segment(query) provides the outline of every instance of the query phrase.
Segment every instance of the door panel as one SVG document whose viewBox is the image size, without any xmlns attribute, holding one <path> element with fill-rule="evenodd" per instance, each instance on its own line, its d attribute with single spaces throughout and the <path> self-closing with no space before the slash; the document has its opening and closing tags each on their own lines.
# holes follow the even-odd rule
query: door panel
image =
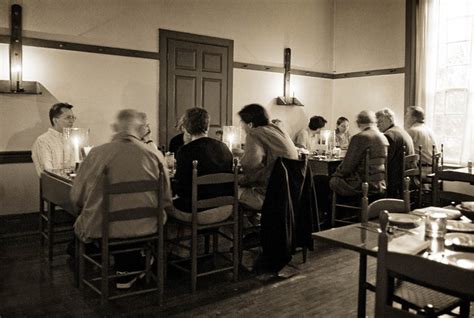
<svg viewBox="0 0 474 318">
<path fill-rule="evenodd" d="M 226 125 L 230 125 L 232 115 L 231 110 L 233 65 L 233 41 L 164 30 L 160 30 L 160 143 L 168 145 L 170 139 L 177 134 L 174 127 L 176 122 L 186 109 L 193 107 L 203 107 L 208 111 L 211 117 L 209 137 L 215 137 L 215 131 Z"/>
</svg>

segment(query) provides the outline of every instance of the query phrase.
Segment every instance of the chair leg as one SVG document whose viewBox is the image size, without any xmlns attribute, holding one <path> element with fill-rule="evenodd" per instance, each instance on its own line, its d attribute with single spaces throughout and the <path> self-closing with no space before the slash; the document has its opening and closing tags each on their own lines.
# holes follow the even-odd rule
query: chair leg
<svg viewBox="0 0 474 318">
<path fill-rule="evenodd" d="M 101 261 L 102 265 L 101 274 L 101 305 L 103 306 L 107 305 L 109 297 L 109 253 L 107 244 L 102 244 L 102 250 Z"/>
<path fill-rule="evenodd" d="M 158 306 L 162 306 L 163 302 L 164 290 L 164 283 L 166 275 L 166 254 L 164 250 L 164 235 L 160 234 L 156 248 L 157 258 L 156 270 L 157 270 L 158 297 Z"/>
<path fill-rule="evenodd" d="M 75 235 L 74 238 L 74 243 L 75 247 L 74 252 L 75 253 L 74 258 L 74 281 L 76 288 L 79 287 L 79 282 L 81 278 L 80 276 L 79 269 L 79 259 L 80 253 L 79 251 L 80 247 L 79 240 Z"/>
<path fill-rule="evenodd" d="M 145 252 L 146 254 L 145 267 L 146 283 L 148 286 L 150 282 L 150 278 L 151 274 L 150 275 L 151 266 L 150 261 L 151 263 L 151 253 L 150 246 L 147 246 L 147 248 Z M 156 260 L 157 262 L 159 261 L 157 260 Z"/>
<path fill-rule="evenodd" d="M 192 232 L 191 253 L 191 289 L 193 294 L 196 290 L 197 284 L 197 247 L 198 249 L 197 242 L 197 229 L 193 227 Z"/>
<path fill-rule="evenodd" d="M 48 247 L 47 245 L 48 251 L 48 260 L 51 264 L 52 261 L 53 253 L 54 238 L 53 227 L 54 220 L 53 219 L 53 212 L 55 208 L 54 204 L 50 202 L 48 202 L 47 217 L 48 221 L 47 222 L 47 227 L 48 235 L 47 233 L 48 239 Z"/>
<path fill-rule="evenodd" d="M 40 242 L 40 246 L 43 247 L 44 247 L 44 235 L 43 237 L 44 227 L 43 219 L 44 215 L 44 203 L 42 199 L 40 198 L 39 224 Z"/>
<path fill-rule="evenodd" d="M 460 307 L 460 311 L 459 316 L 463 318 L 467 318 L 470 317 L 470 302 L 468 301 L 463 301 Z"/>
<path fill-rule="evenodd" d="M 336 202 L 337 196 L 335 192 L 332 193 L 331 210 L 331 227 L 333 228 L 335 226 L 336 210 Z"/>
<path fill-rule="evenodd" d="M 242 241 L 243 243 L 243 211 L 239 206 L 238 213 L 238 227 L 237 231 L 238 249 L 238 260 L 239 264 L 242 264 L 243 248 Z"/>
<path fill-rule="evenodd" d="M 80 239 L 75 239 L 80 242 L 78 242 L 79 247 L 78 251 L 76 248 L 76 258 L 79 262 L 79 266 L 78 281 L 79 289 L 82 290 L 84 285 L 83 281 L 85 278 L 85 264 L 83 255 L 85 254 L 85 246 L 84 242 L 80 241 L 78 240 Z"/>
<path fill-rule="evenodd" d="M 240 222 L 240 218 L 234 223 L 233 228 L 233 234 L 232 232 L 233 238 L 233 278 L 234 282 L 237 282 L 239 277 L 239 265 L 241 262 L 240 255 L 242 254 L 241 243 L 241 238 L 240 234 L 241 230 L 240 227 L 241 223 Z"/>
<path fill-rule="evenodd" d="M 306 263 L 307 259 L 307 247 L 303 247 L 302 252 L 303 263 Z"/>
</svg>

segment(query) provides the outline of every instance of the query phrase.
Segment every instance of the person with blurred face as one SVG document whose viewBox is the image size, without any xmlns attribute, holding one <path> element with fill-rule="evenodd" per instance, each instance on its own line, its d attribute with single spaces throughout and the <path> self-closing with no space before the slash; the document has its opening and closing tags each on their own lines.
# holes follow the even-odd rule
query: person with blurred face
<svg viewBox="0 0 474 318">
<path fill-rule="evenodd" d="M 375 114 L 371 111 L 361 111 L 357 117 L 357 122 L 360 132 L 352 137 L 346 155 L 344 159 L 330 179 L 330 187 L 333 191 L 342 196 L 353 196 L 361 193 L 361 187 L 365 169 L 366 150 L 370 148 L 370 159 L 377 158 L 387 158 L 387 153 L 388 141 L 384 135 L 377 130 L 376 125 L 376 119 Z M 384 165 L 369 166 L 369 193 L 382 193 L 386 191 L 385 169 Z"/>
<path fill-rule="evenodd" d="M 335 132 L 336 139 L 336 143 L 341 149 L 346 150 L 348 147 L 350 140 L 351 137 L 348 128 L 349 130 L 349 120 L 345 117 L 339 117 L 337 120 L 336 124 L 337 126 Z"/>
<path fill-rule="evenodd" d="M 319 141 L 321 129 L 323 128 L 327 122 L 322 116 L 315 116 L 311 117 L 307 127 L 299 131 L 296 136 L 295 144 L 297 147 L 306 149 L 310 151 L 314 151 Z"/>
<path fill-rule="evenodd" d="M 63 141 L 63 128 L 72 128 L 76 119 L 72 110 L 73 106 L 67 103 L 57 103 L 52 106 L 49 112 L 49 117 L 51 126 L 48 131 L 38 137 L 32 147 L 32 159 L 39 177 L 44 169 L 61 169 L 64 161 L 63 154 L 64 150 Z"/>
<path fill-rule="evenodd" d="M 376 112 L 377 126 L 382 134 L 383 132 L 389 143 L 387 162 L 388 173 L 387 174 L 388 179 L 387 182 L 387 193 L 388 197 L 398 198 L 402 196 L 403 192 L 403 173 L 404 169 L 403 164 L 403 156 L 414 154 L 414 148 L 412 139 L 404 129 L 395 124 L 394 113 L 391 109 L 385 108 Z"/>
</svg>

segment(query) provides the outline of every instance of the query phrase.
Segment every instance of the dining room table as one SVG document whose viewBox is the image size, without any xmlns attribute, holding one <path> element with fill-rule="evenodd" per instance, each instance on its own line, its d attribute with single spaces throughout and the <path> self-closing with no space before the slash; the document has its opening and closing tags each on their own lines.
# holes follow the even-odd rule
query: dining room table
<svg viewBox="0 0 474 318">
<path fill-rule="evenodd" d="M 422 214 L 423 210 L 413 213 L 405 214 L 412 219 L 420 218 L 419 222 L 411 228 L 407 228 L 389 224 L 390 237 L 388 247 L 390 251 L 395 251 L 400 253 L 419 254 L 425 257 L 454 266 L 460 266 L 474 270 L 474 233 L 474 225 L 471 220 L 464 217 L 459 221 L 449 220 L 448 233 L 444 238 L 428 238 L 425 234 L 425 221 Z M 352 224 L 311 234 L 314 240 L 359 253 L 358 301 L 357 317 L 366 317 L 366 290 L 370 289 L 367 282 L 367 257 L 377 257 L 378 239 L 380 228 L 377 220 L 372 220 L 368 222 Z M 465 242 L 464 246 L 458 242 Z M 427 207 L 425 211 L 430 211 Z M 462 217 L 459 212 L 458 217 Z"/>
<path fill-rule="evenodd" d="M 324 156 L 308 156 L 308 163 L 310 167 L 313 176 L 317 175 L 330 176 L 335 172 L 337 168 L 343 160 L 341 157 L 335 158 L 331 158 Z"/>
</svg>

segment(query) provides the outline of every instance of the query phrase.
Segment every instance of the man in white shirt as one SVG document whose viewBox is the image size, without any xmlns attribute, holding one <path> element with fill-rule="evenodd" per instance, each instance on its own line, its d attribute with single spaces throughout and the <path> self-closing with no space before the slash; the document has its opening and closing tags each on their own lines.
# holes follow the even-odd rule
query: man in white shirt
<svg viewBox="0 0 474 318">
<path fill-rule="evenodd" d="M 72 111 L 73 105 L 66 103 L 57 103 L 52 106 L 49 112 L 49 116 L 52 127 L 48 129 L 48 131 L 38 137 L 32 147 L 32 159 L 36 170 L 39 177 L 44 169 L 61 169 L 63 164 L 63 128 L 72 128 L 76 119 Z"/>
<path fill-rule="evenodd" d="M 406 129 L 409 135 L 412 137 L 415 151 L 416 153 L 421 145 L 422 146 L 421 159 L 422 165 L 428 169 L 422 169 L 428 172 L 432 172 L 430 167 L 432 163 L 432 156 L 433 146 L 435 146 L 435 152 L 438 152 L 437 144 L 435 139 L 434 134 L 430 128 L 424 123 L 425 119 L 425 114 L 423 108 L 416 106 L 410 106 L 405 115 L 405 123 L 408 128 Z"/>
</svg>

